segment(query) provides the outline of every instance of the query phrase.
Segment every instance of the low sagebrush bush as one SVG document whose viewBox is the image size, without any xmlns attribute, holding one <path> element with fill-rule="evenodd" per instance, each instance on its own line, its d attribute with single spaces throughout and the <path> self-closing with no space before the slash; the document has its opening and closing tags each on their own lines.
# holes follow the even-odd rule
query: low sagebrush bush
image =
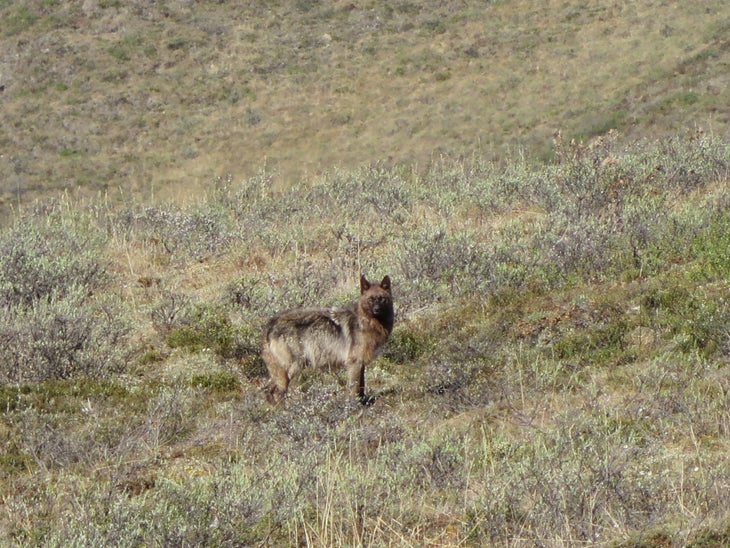
<svg viewBox="0 0 730 548">
<path fill-rule="evenodd" d="M 290 271 L 277 275 L 267 274 L 265 278 L 245 275 L 230 284 L 225 299 L 228 303 L 241 309 L 247 316 L 255 318 L 266 318 L 277 312 L 294 308 L 332 306 L 351 302 L 354 298 L 355 285 L 345 293 L 341 293 L 338 272 L 332 271 L 327 262 L 305 258 L 295 264 Z"/>
<path fill-rule="evenodd" d="M 180 293 L 168 291 L 164 291 L 160 297 L 159 302 L 151 309 L 150 314 L 153 326 L 158 333 L 164 336 L 168 335 L 173 328 L 179 324 L 181 318 L 191 306 L 192 300 L 188 295 Z"/>
<path fill-rule="evenodd" d="M 677 190 L 683 193 L 687 193 L 706 184 L 727 176 L 729 164 L 727 153 L 727 142 L 717 138 L 700 130 L 684 135 L 678 135 L 658 141 L 653 149 L 645 157 L 652 163 L 651 167 L 663 179 L 664 187 L 669 190 Z"/>
<path fill-rule="evenodd" d="M 19 307 L 0 309 L 0 379 L 6 382 L 24 382 L 67 378 L 80 374 L 96 377 L 101 376 L 108 372 L 121 370 L 124 366 L 128 352 L 125 345 L 127 328 L 108 307 L 100 303 L 86 302 L 78 291 L 64 298 L 52 298 L 47 302 L 40 302 L 29 308 Z"/>
<path fill-rule="evenodd" d="M 163 252 L 179 261 L 190 259 L 199 260 L 225 250 L 233 238 L 230 228 L 230 218 L 224 210 L 212 208 L 182 209 L 155 207 L 150 207 L 140 210 L 127 209 L 118 214 L 115 224 L 136 237 L 154 244 Z"/>
<path fill-rule="evenodd" d="M 270 310 L 277 297 L 271 283 L 261 276 L 256 276 L 249 274 L 245 274 L 240 277 L 229 284 L 226 290 L 224 297 L 228 304 L 242 309 L 248 313 L 254 313 L 264 310 Z"/>
<path fill-rule="evenodd" d="M 99 299 L 94 297 L 108 279 L 102 262 L 99 242 L 94 238 L 63 224 L 57 228 L 28 222 L 20 225 L 0 240 L 0 380 L 7 382 L 39 381 L 51 378 L 66 378 L 79 374 L 98 376 L 123 367 L 128 349 L 125 343 L 127 328 L 118 312 L 118 306 L 112 298 Z"/>
<path fill-rule="evenodd" d="M 361 221 L 364 212 L 369 212 L 369 217 L 381 224 L 385 222 L 400 224 L 406 219 L 413 202 L 413 188 L 397 169 L 386 169 L 381 166 L 373 165 L 352 173 L 337 171 L 330 176 L 326 183 L 312 186 L 305 199 L 313 207 L 320 211 L 336 210 L 344 214 L 344 219 Z"/>
<path fill-rule="evenodd" d="M 105 271 L 99 257 L 99 242 L 92 237 L 62 228 L 44 227 L 32 222 L 22 223 L 0 238 L 0 307 L 31 307 L 34 303 L 52 298 L 62 298 L 76 286 L 92 291 L 100 287 L 105 281 Z"/>
</svg>

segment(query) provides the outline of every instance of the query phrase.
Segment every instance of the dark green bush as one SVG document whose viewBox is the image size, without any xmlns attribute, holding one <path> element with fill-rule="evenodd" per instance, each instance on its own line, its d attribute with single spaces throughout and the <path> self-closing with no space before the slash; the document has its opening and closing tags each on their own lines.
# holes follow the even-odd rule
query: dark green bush
<svg viewBox="0 0 730 548">
<path fill-rule="evenodd" d="M 427 354 L 432 351 L 435 346 L 434 340 L 428 334 L 418 330 L 413 329 L 396 327 L 391 338 L 385 347 L 382 353 L 383 357 L 397 364 L 404 364 L 415 361 L 420 357 Z"/>
<path fill-rule="evenodd" d="M 194 387 L 210 390 L 220 394 L 236 391 L 240 389 L 240 383 L 234 375 L 224 371 L 214 371 L 214 372 L 195 374 L 191 377 L 190 384 Z"/>
</svg>

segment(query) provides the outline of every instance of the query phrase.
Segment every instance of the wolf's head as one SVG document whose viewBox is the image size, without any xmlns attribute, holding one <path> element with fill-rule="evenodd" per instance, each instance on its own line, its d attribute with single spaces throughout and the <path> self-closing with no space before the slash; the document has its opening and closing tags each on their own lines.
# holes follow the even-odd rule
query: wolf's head
<svg viewBox="0 0 730 548">
<path fill-rule="evenodd" d="M 391 286 L 391 282 L 389 276 L 385 276 L 379 284 L 368 281 L 363 274 L 360 281 L 361 289 L 360 307 L 367 315 L 376 318 L 390 332 L 392 328 L 394 320 L 394 313 Z"/>
</svg>

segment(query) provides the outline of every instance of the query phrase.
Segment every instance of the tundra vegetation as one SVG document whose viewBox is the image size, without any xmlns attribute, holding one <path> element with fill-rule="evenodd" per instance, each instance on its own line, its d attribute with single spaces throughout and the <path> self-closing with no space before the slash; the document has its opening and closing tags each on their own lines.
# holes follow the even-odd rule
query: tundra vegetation
<svg viewBox="0 0 730 548">
<path fill-rule="evenodd" d="M 0 476 L 0 546 L 497 545 L 713 546 L 730 544 L 730 264 L 729 3 L 725 0 L 686 2 L 377 1 L 161 2 L 0 0 Z M 344 373 L 304 372 L 280 407 L 265 403 L 266 369 L 259 355 L 263 324 L 274 313 L 291 308 L 347 305 L 356 295 L 360 274 L 392 278 L 396 315 L 392 338 L 368 369 L 368 389 L 378 400 L 365 408 L 347 395 Z"/>
<path fill-rule="evenodd" d="M 281 192 L 267 172 L 243 181 L 219 180 L 204 201 L 187 207 L 138 205 L 110 208 L 96 201 L 49 200 L 25 211 L 0 236 L 0 437 L 2 544 L 88 545 L 393 544 L 517 544 L 708 545 L 730 541 L 730 327 L 730 201 L 728 144 L 702 132 L 621 147 L 612 134 L 586 145 L 556 142 L 556 160 L 547 164 L 515 158 L 501 166 L 478 158 L 434 162 L 426 172 L 375 165 L 355 171 L 336 171 Z M 347 396 L 345 376 L 323 372 L 304 375 L 281 406 L 267 405 L 262 390 L 267 376 L 258 353 L 261 327 L 273 310 L 351 300 L 360 272 L 391 272 L 398 318 L 392 339 L 369 370 L 370 389 L 379 399 L 366 409 Z"/>
</svg>

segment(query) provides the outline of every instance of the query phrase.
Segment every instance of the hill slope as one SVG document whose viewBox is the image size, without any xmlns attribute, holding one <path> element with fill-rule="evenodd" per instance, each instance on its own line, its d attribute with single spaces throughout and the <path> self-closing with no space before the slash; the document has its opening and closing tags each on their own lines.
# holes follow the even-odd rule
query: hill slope
<svg viewBox="0 0 730 548">
<path fill-rule="evenodd" d="M 24 214 L 0 217 L 0 544 L 10 546 L 273 545 L 531 546 L 535 545 L 704 546 L 730 544 L 730 149 L 727 130 L 729 10 L 724 3 L 494 2 L 122 2 L 114 0 L 0 2 L 1 181 L 5 210 L 21 205 Z M 359 274 L 392 276 L 397 316 L 393 337 L 367 372 L 367 388 L 376 401 L 366 408 L 347 397 L 343 372 L 304 372 L 281 407 L 267 405 L 261 390 L 267 378 L 259 353 L 261 327 L 273 312 L 297 306 L 340 306 L 356 298 Z"/>
<path fill-rule="evenodd" d="M 373 162 L 427 162 L 434 155 L 478 152 L 494 158 L 517 146 L 531 155 L 549 155 L 555 130 L 561 130 L 566 138 L 594 136 L 621 127 L 629 138 L 660 135 L 698 125 L 726 135 L 730 112 L 730 7 L 720 0 L 687 3 L 639 1 L 622 7 L 606 0 L 587 2 L 378 2 L 372 1 L 231 3 L 223 2 L 37 2 L 0 2 L 0 79 L 4 131 L 0 136 L 0 189 L 2 201 L 16 204 L 42 191 L 64 189 L 109 190 L 111 195 L 135 193 L 147 200 L 156 195 L 178 198 L 195 193 L 218 176 L 249 177 L 265 166 L 281 173 L 281 186 L 336 166 L 349 168 Z"/>
</svg>

